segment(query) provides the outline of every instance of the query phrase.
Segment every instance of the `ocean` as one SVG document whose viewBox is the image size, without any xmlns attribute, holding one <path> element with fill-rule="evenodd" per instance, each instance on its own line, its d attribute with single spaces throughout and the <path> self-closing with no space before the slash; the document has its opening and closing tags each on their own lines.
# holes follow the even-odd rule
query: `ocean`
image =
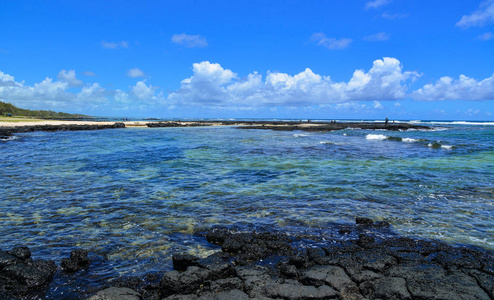
<svg viewBox="0 0 494 300">
<path fill-rule="evenodd" d="M 248 229 L 271 228 L 288 232 L 322 232 L 332 224 L 353 223 L 356 216 L 388 221 L 398 234 L 429 239 L 436 239 L 455 244 L 467 244 L 494 250 L 494 122 L 417 121 L 411 122 L 431 126 L 432 130 L 384 131 L 350 129 L 332 132 L 311 133 L 300 131 L 243 130 L 234 127 L 134 128 L 68 132 L 38 132 L 19 134 L 8 140 L 0 141 L 0 244 L 3 251 L 18 245 L 29 246 L 35 258 L 59 260 L 77 248 L 88 249 L 94 262 L 92 269 L 95 279 L 82 283 L 86 285 L 100 285 L 102 280 L 121 275 L 139 275 L 171 269 L 171 255 L 186 252 L 203 257 L 216 251 L 218 247 L 208 244 L 197 232 L 215 225 L 225 225 Z"/>
</svg>

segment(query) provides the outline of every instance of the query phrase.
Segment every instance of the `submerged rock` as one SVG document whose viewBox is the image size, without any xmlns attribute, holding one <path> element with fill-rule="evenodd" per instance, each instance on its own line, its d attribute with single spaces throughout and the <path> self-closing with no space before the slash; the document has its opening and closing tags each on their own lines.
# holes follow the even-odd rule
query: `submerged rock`
<svg viewBox="0 0 494 300">
<path fill-rule="evenodd" d="M 155 273 L 140 277 L 121 278 L 109 282 L 111 286 L 90 297 L 91 300 L 108 299 L 286 299 L 294 300 L 313 299 L 494 299 L 494 253 L 478 248 L 454 246 L 440 242 L 403 237 L 390 234 L 389 224 L 357 217 L 355 225 L 345 225 L 343 238 L 304 234 L 296 236 L 281 232 L 255 231 L 238 231 L 232 228 L 216 227 L 201 233 L 208 241 L 221 247 L 222 251 L 204 258 L 183 254 L 173 255 L 173 270 L 162 273 Z M 29 248 L 19 247 L 6 252 L 0 252 L 0 296 L 23 295 L 48 283 L 56 269 L 53 262 L 31 260 Z M 76 250 L 71 253 L 71 259 L 63 259 L 62 266 L 66 271 L 88 266 L 87 251 Z M 336 227 L 332 232 L 340 232 L 341 228 Z"/>
<path fill-rule="evenodd" d="M 86 268 L 89 266 L 90 262 L 87 251 L 82 249 L 79 249 L 72 251 L 70 255 L 70 259 L 66 258 L 62 258 L 61 265 L 62 269 L 66 272 L 75 272 L 82 269 Z"/>
</svg>

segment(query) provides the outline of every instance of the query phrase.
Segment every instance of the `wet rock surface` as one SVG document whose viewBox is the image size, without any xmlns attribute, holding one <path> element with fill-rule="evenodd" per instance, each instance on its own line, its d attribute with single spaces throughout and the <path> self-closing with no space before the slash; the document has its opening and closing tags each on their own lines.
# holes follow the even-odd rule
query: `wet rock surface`
<svg viewBox="0 0 494 300">
<path fill-rule="evenodd" d="M 209 242 L 220 246 L 222 251 L 205 258 L 200 258 L 187 254 L 175 255 L 173 259 L 175 270 L 164 273 L 158 284 L 131 286 L 145 299 L 353 299 L 494 299 L 494 253 L 478 248 L 453 246 L 440 242 L 396 236 L 383 237 L 382 232 L 390 232 L 388 223 L 359 218 L 354 226 L 341 226 L 338 231 L 354 233 L 358 238 L 350 240 L 327 240 L 315 247 L 300 247 L 298 241 L 310 239 L 318 240 L 318 236 L 290 236 L 278 233 L 262 232 L 243 232 L 224 227 L 215 227 L 203 233 Z"/>
<path fill-rule="evenodd" d="M 340 225 L 334 227 L 335 239 L 312 232 L 295 235 L 271 230 L 240 230 L 234 227 L 215 227 L 196 234 L 222 249 L 209 257 L 202 258 L 185 253 L 172 256 L 174 270 L 158 273 L 150 273 L 141 277 L 123 277 L 110 280 L 101 290 L 81 291 L 78 298 L 85 299 L 321 299 L 494 299 L 494 253 L 480 248 L 465 246 L 455 246 L 432 240 L 417 239 L 394 235 L 386 222 L 375 222 L 368 219 L 358 218 L 355 225 Z M 54 261 L 32 261 L 30 251 L 25 247 L 18 247 L 6 252 L 0 250 L 0 299 L 23 299 L 27 294 L 40 298 L 57 269 Z M 85 250 L 74 250 L 69 257 L 62 261 L 60 274 L 68 276 L 90 276 L 90 266 Z M 51 298 L 57 298 L 57 293 L 51 293 Z M 78 265 L 76 273 L 71 268 Z M 347 239 L 335 238 L 344 235 Z"/>
</svg>

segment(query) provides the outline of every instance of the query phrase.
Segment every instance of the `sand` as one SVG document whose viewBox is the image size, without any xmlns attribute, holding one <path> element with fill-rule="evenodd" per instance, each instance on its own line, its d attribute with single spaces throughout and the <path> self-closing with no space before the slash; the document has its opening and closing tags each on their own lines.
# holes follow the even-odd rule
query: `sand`
<svg viewBox="0 0 494 300">
<path fill-rule="evenodd" d="M 43 125 L 111 125 L 115 123 L 122 123 L 120 122 L 107 122 L 85 121 L 76 121 L 54 120 L 46 120 L 42 121 L 33 121 L 11 122 L 0 122 L 0 127 L 18 127 L 22 126 Z M 146 126 L 147 122 L 142 121 L 138 122 L 123 122 L 126 127 L 141 127 Z"/>
</svg>

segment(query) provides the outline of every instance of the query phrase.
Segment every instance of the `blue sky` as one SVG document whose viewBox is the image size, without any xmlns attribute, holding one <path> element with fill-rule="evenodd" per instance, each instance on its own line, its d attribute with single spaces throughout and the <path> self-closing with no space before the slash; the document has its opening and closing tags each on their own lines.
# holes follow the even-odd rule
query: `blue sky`
<svg viewBox="0 0 494 300">
<path fill-rule="evenodd" d="M 425 119 L 494 120 L 494 0 L 450 1 L 395 0 L 315 1 L 242 1 L 0 1 L 0 100 L 25 108 L 44 109 L 101 116 L 181 118 L 324 118 L 329 119 L 358 118 Z"/>
</svg>

